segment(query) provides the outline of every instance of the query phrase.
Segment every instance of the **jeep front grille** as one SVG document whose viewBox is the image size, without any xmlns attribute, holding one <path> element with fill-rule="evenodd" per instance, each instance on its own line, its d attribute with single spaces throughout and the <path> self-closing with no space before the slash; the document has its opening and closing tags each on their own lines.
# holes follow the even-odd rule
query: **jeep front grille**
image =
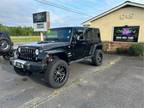
<svg viewBox="0 0 144 108">
<path fill-rule="evenodd" d="M 24 60 L 35 61 L 36 60 L 35 57 L 35 51 L 36 49 L 35 48 L 21 47 L 21 50 L 19 54 L 19 58 Z"/>
</svg>

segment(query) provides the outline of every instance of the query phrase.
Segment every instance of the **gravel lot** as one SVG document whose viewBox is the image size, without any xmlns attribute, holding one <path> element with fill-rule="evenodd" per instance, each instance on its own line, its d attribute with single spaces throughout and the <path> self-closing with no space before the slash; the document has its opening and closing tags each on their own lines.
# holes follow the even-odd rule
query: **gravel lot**
<svg viewBox="0 0 144 108">
<path fill-rule="evenodd" d="M 18 76 L 13 70 L 12 66 L 10 66 L 8 62 L 0 58 L 0 108 L 144 108 L 144 60 L 141 58 L 130 57 L 111 55 L 105 55 L 104 61 L 103 65 L 99 67 L 91 66 L 87 61 L 79 63 L 72 64 L 70 67 L 70 78 L 68 82 L 65 86 L 60 89 L 55 90 L 48 87 L 46 83 L 37 74 L 30 78 Z"/>
</svg>

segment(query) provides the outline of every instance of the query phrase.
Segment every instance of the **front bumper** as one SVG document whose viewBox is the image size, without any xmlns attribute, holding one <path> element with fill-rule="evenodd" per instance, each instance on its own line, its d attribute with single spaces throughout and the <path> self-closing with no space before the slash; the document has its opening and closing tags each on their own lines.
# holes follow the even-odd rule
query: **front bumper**
<svg viewBox="0 0 144 108">
<path fill-rule="evenodd" d="M 35 72 L 44 72 L 42 71 L 46 70 L 47 65 L 45 64 L 34 62 L 21 60 L 19 59 L 11 59 L 10 62 L 11 65 L 15 67 L 19 68 L 26 71 Z M 19 65 L 18 66 L 18 64 L 19 64 Z"/>
</svg>

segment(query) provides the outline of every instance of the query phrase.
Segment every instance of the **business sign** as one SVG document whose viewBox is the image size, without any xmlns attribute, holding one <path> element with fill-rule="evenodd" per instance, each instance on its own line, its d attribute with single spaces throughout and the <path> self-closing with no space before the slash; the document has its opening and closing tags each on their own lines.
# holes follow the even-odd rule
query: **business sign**
<svg viewBox="0 0 144 108">
<path fill-rule="evenodd" d="M 139 26 L 124 26 L 122 27 L 114 27 L 114 33 L 113 40 L 115 41 L 130 42 L 138 42 L 139 30 Z"/>
<path fill-rule="evenodd" d="M 41 12 L 39 13 L 34 13 L 33 16 L 33 21 L 34 31 L 40 32 L 45 31 L 47 31 L 50 27 L 50 17 L 49 12 Z"/>
</svg>

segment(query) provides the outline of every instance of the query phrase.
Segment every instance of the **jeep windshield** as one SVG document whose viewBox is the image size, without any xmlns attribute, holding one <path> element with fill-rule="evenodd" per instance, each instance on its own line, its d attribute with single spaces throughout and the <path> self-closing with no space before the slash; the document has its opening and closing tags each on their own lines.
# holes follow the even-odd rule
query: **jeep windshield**
<svg viewBox="0 0 144 108">
<path fill-rule="evenodd" d="M 56 42 L 54 41 L 59 42 L 69 42 L 71 37 L 72 31 L 72 29 L 70 28 L 57 28 L 53 29 L 49 29 L 46 33 L 45 36 L 44 41 L 53 41 Z"/>
</svg>

